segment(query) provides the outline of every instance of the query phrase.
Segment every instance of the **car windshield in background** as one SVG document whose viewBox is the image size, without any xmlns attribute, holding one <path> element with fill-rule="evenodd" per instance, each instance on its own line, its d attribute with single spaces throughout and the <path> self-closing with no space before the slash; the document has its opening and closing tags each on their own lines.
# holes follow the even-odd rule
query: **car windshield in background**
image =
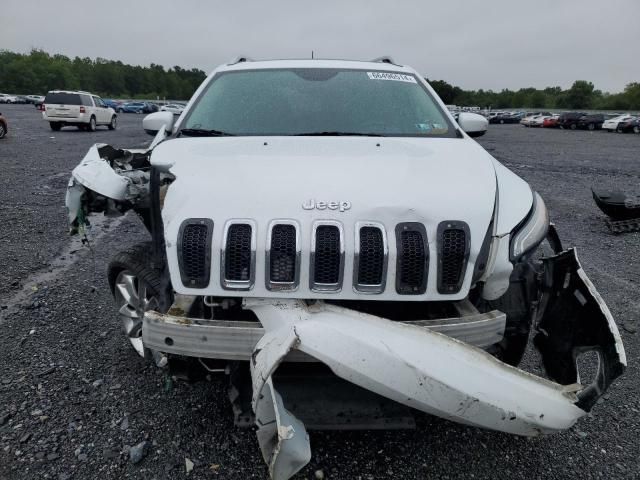
<svg viewBox="0 0 640 480">
<path fill-rule="evenodd" d="M 437 137 L 455 137 L 455 129 L 430 94 L 413 75 L 376 71 L 312 68 L 308 69 L 278 69 L 225 72 L 216 77 L 199 98 L 183 124 L 179 135 L 200 136 L 209 134 L 216 135 L 355 135 Z"/>
<path fill-rule="evenodd" d="M 80 95 L 71 93 L 56 92 L 52 92 L 47 94 L 45 100 L 45 104 L 51 104 L 74 105 L 81 105 L 82 103 Z"/>
</svg>

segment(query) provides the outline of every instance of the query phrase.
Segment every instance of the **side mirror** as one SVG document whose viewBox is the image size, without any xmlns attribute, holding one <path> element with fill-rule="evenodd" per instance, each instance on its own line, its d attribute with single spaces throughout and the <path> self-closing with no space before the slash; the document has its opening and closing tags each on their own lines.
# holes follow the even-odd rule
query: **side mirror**
<svg viewBox="0 0 640 480">
<path fill-rule="evenodd" d="M 479 137 L 485 134 L 488 128 L 488 120 L 481 115 L 473 113 L 461 112 L 458 117 L 457 122 L 461 129 L 471 137 Z"/>
<path fill-rule="evenodd" d="M 171 133 L 173 128 L 174 122 L 174 117 L 172 113 L 168 112 L 156 112 L 148 115 L 143 119 L 143 128 L 147 134 L 154 136 L 159 132 L 163 126 L 166 132 Z"/>
</svg>

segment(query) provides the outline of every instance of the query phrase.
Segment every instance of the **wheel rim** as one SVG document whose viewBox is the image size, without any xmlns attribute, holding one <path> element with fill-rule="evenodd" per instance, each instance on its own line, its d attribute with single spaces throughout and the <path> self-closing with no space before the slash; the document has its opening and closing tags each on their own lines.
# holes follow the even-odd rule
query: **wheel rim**
<svg viewBox="0 0 640 480">
<path fill-rule="evenodd" d="M 113 117 L 111 121 L 111 125 L 115 130 L 117 123 L 116 117 Z"/>
<path fill-rule="evenodd" d="M 640 133 L 640 128 L 639 126 L 635 126 L 637 127 L 634 127 L 633 131 L 635 132 L 633 133 Z"/>
<path fill-rule="evenodd" d="M 144 281 L 140 281 L 137 276 L 126 269 L 118 274 L 115 284 L 115 299 L 118 306 L 119 317 L 122 322 L 124 332 L 133 347 L 140 356 L 144 357 L 144 347 L 142 339 L 142 329 L 144 312 L 153 308 L 157 308 L 157 299 L 150 294 Z"/>
<path fill-rule="evenodd" d="M 91 130 L 95 130 L 96 122 L 95 124 L 95 119 L 91 118 L 93 119 L 90 119 L 90 128 Z"/>
<path fill-rule="evenodd" d="M 0 124 L 0 138 L 3 138 L 5 133 L 5 131 L 4 126 Z"/>
</svg>

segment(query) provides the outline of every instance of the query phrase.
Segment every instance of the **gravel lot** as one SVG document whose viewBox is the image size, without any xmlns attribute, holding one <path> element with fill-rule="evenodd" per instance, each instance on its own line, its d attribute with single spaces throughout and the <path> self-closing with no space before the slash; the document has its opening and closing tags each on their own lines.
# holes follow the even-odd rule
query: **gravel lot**
<svg viewBox="0 0 640 480">
<path fill-rule="evenodd" d="M 253 430 L 235 429 L 223 383 L 214 381 L 195 384 L 174 383 L 160 371 L 139 360 L 122 337 L 104 275 L 109 257 L 116 251 L 146 238 L 139 221 L 131 215 L 108 223 L 96 233 L 93 253 L 68 237 L 63 197 L 70 172 L 95 141 L 126 147 L 139 146 L 151 139 L 141 129 L 141 115 L 121 115 L 119 130 L 90 133 L 69 129 L 52 133 L 32 105 L 0 106 L 8 120 L 10 132 L 0 143 L 0 219 L 3 226 L 0 241 L 0 479 L 214 478 L 229 479 L 267 478 Z M 496 125 L 479 141 L 496 157 L 532 184 L 544 197 L 565 244 L 577 246 L 583 264 L 621 326 L 630 366 L 593 411 L 568 432 L 537 439 L 526 439 L 457 425 L 425 415 L 417 415 L 418 430 L 394 432 L 311 432 L 313 459 L 297 478 L 314 478 L 317 469 L 328 479 L 499 478 L 640 478 L 640 417 L 637 324 L 640 313 L 640 232 L 617 236 L 608 234 L 602 217 L 590 198 L 590 186 L 616 187 L 637 192 L 640 184 L 640 136 L 594 132 L 526 129 L 516 125 Z M 133 465 L 128 458 L 129 447 L 148 440 L 147 457 Z M 196 465 L 188 476 L 185 471 L 185 457 Z"/>
</svg>

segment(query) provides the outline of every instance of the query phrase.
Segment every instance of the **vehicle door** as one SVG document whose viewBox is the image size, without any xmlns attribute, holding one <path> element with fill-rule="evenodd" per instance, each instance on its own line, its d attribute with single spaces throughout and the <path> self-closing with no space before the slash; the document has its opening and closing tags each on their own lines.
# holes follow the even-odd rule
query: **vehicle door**
<svg viewBox="0 0 640 480">
<path fill-rule="evenodd" d="M 108 110 L 102 99 L 96 96 L 92 97 L 95 107 L 95 111 L 96 119 L 97 123 L 104 124 L 109 122 L 111 118 L 107 118 L 109 114 Z"/>
</svg>

